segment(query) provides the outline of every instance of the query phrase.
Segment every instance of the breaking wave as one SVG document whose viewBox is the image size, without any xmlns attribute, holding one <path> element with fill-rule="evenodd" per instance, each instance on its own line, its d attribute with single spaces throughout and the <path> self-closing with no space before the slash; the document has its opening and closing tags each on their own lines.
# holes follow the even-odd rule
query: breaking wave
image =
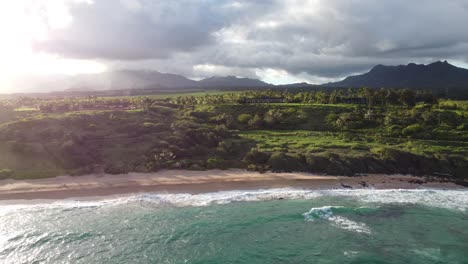
<svg viewBox="0 0 468 264">
<path fill-rule="evenodd" d="M 172 206 L 177 207 L 196 206 L 198 207 L 219 204 L 226 204 L 236 202 L 245 202 L 275 200 L 295 200 L 299 199 L 310 200 L 322 197 L 341 197 L 356 200 L 363 203 L 370 204 L 419 204 L 434 207 L 464 211 L 468 210 L 468 191 L 464 190 L 353 190 L 309 190 L 285 188 L 274 189 L 243 191 L 227 191 L 197 194 L 183 194 L 145 193 L 114 197 L 100 198 L 83 200 L 69 199 L 53 201 L 49 200 L 27 202 L 17 201 L 13 204 L 6 202 L 0 203 L 0 213 L 11 210 L 20 210 L 24 209 L 33 210 L 38 210 L 54 208 L 61 208 L 90 207 L 111 206 L 123 204 L 137 203 L 150 206 Z"/>
<path fill-rule="evenodd" d="M 303 214 L 305 220 L 311 222 L 323 220 L 329 221 L 335 226 L 342 229 L 355 232 L 368 234 L 372 234 L 371 230 L 366 224 L 353 221 L 347 218 L 340 216 L 335 215 L 336 211 L 341 211 L 339 210 L 347 208 L 340 206 L 326 206 L 322 207 L 311 208 L 308 212 Z"/>
</svg>

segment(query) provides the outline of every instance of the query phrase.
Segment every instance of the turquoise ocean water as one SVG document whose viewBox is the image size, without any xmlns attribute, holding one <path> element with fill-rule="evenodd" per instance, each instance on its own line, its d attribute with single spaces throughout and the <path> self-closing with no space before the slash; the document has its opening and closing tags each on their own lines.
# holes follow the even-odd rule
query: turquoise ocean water
<svg viewBox="0 0 468 264">
<path fill-rule="evenodd" d="M 0 205 L 0 263 L 216 263 L 455 263 L 468 263 L 468 191 L 416 190 L 334 190 L 312 191 L 289 189 L 275 189 L 254 191 L 235 191 L 195 195 L 183 194 L 140 194 L 96 200 L 77 201 L 69 200 L 9 204 L 4 202 Z"/>
</svg>

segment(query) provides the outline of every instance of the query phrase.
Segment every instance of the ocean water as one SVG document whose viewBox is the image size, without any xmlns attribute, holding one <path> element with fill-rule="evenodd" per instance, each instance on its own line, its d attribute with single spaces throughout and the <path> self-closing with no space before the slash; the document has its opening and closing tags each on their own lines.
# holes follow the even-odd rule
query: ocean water
<svg viewBox="0 0 468 264">
<path fill-rule="evenodd" d="M 273 189 L 254 191 L 235 191 L 194 195 L 184 194 L 140 194 L 96 200 L 77 201 L 73 200 L 47 201 L 37 201 L 30 203 L 0 204 L 0 263 L 209 263 L 454 263 L 468 263 L 468 191 L 420 190 L 331 190 L 313 191 L 289 189 Z"/>
</svg>

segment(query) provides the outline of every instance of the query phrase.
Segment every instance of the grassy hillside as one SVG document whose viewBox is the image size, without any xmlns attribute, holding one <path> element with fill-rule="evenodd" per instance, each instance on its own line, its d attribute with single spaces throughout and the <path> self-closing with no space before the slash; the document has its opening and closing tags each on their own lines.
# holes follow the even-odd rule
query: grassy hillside
<svg viewBox="0 0 468 264">
<path fill-rule="evenodd" d="M 352 175 L 356 173 L 406 173 L 422 175 L 442 175 L 465 179 L 468 175 L 468 112 L 465 101 L 417 102 L 411 106 L 400 104 L 370 105 L 308 102 L 309 98 L 297 101 L 298 95 L 280 94 L 294 102 L 276 103 L 245 103 L 243 98 L 262 98 L 276 96 L 268 92 L 241 92 L 204 95 L 172 95 L 165 97 L 134 97 L 51 99 L 24 99 L 14 102 L 4 102 L 0 127 L 0 178 L 30 178 L 47 177 L 66 174 L 78 175 L 95 172 L 122 173 L 133 171 L 148 172 L 165 168 L 176 169 L 244 168 L 253 170 L 300 171 L 345 175 Z"/>
</svg>

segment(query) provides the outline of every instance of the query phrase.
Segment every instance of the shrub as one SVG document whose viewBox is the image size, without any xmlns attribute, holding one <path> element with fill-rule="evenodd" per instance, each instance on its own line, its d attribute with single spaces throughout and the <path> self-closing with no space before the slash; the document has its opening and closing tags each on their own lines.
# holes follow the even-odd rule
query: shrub
<svg viewBox="0 0 468 264">
<path fill-rule="evenodd" d="M 384 125 L 388 126 L 395 125 L 407 126 L 413 124 L 415 119 L 410 116 L 409 116 L 407 112 L 402 111 L 396 112 L 390 111 L 385 114 L 384 121 Z"/>
<path fill-rule="evenodd" d="M 202 171 L 206 169 L 200 164 L 194 163 L 195 164 L 191 164 L 188 169 L 191 170 L 198 171 Z"/>
<path fill-rule="evenodd" d="M 239 115 L 237 119 L 239 123 L 244 124 L 248 124 L 251 119 L 252 119 L 252 115 L 248 114 L 243 114 Z"/>
<path fill-rule="evenodd" d="M 363 117 L 360 113 L 350 112 L 346 113 L 343 113 L 337 116 L 337 118 L 334 124 L 336 128 L 341 129 L 355 129 L 362 128 L 366 126 L 366 123 Z M 330 117 L 327 118 L 331 118 L 331 115 Z"/>
<path fill-rule="evenodd" d="M 211 114 L 207 112 L 203 112 L 194 111 L 190 112 L 188 114 L 193 117 L 206 121 L 209 119 L 210 115 Z"/>
<path fill-rule="evenodd" d="M 326 124 L 333 128 L 335 127 L 336 123 L 337 120 L 339 116 L 335 113 L 333 112 L 329 114 L 325 117 L 325 120 Z"/>
<path fill-rule="evenodd" d="M 1 169 L 0 172 L 0 179 L 5 179 L 13 177 L 14 173 L 14 171 L 9 169 Z"/>
<path fill-rule="evenodd" d="M 270 155 L 271 154 L 263 152 L 256 150 L 258 149 L 251 149 L 244 157 L 244 161 L 249 164 L 263 164 L 269 161 Z"/>
<path fill-rule="evenodd" d="M 169 130 L 169 126 L 165 124 L 160 123 L 144 122 L 143 125 L 143 127 L 149 130 L 157 132 L 161 132 L 164 131 Z"/>
<path fill-rule="evenodd" d="M 413 124 L 415 125 L 410 125 L 403 129 L 402 131 L 403 135 L 408 136 L 413 136 L 424 131 L 423 127 L 419 124 Z"/>
<path fill-rule="evenodd" d="M 156 106 L 151 106 L 149 110 L 152 112 L 167 116 L 173 115 L 175 113 L 174 109 L 168 107 L 162 106 L 158 106 L 154 105 Z"/>
<path fill-rule="evenodd" d="M 234 139 L 236 140 L 229 139 L 225 139 L 218 144 L 217 150 L 221 152 L 231 156 L 240 155 L 242 156 L 244 153 L 248 151 L 249 147 L 253 146 L 255 143 L 254 144 L 251 140 L 245 139 Z"/>
<path fill-rule="evenodd" d="M 392 136 L 396 136 L 400 135 L 401 131 L 402 131 L 402 127 L 398 125 L 390 125 L 385 128 L 385 131 Z"/>
<path fill-rule="evenodd" d="M 276 153 L 272 154 L 268 161 L 268 165 L 271 167 L 272 171 L 279 172 L 283 172 L 302 171 L 305 169 L 300 157 L 296 156 L 288 155 L 284 153 L 280 152 L 281 153 Z"/>
<path fill-rule="evenodd" d="M 421 117 L 426 124 L 433 125 L 437 123 L 437 121 L 438 117 L 436 113 L 432 111 L 424 111 L 421 115 Z"/>
<path fill-rule="evenodd" d="M 144 122 L 143 125 L 145 127 L 154 127 L 156 124 L 149 122 Z"/>
<path fill-rule="evenodd" d="M 92 123 L 88 125 L 87 129 L 92 131 L 96 131 L 97 129 L 97 125 L 93 123 Z"/>
<path fill-rule="evenodd" d="M 324 172 L 328 166 L 329 164 L 329 160 L 328 158 L 318 154 L 311 154 L 307 156 L 306 157 L 306 163 L 308 167 L 309 170 L 313 172 Z"/>
<path fill-rule="evenodd" d="M 260 129 L 263 125 L 264 123 L 262 118 L 259 114 L 255 114 L 255 115 L 248 123 L 249 126 L 254 129 Z"/>
<path fill-rule="evenodd" d="M 212 157 L 214 158 L 209 158 L 206 163 L 206 167 L 209 169 L 224 169 L 226 168 L 226 164 L 223 159 L 218 158 L 216 157 Z"/>
<path fill-rule="evenodd" d="M 271 127 L 279 123 L 284 119 L 283 116 L 283 115 L 280 110 L 276 109 L 270 109 L 270 110 L 266 112 L 264 116 L 264 120 L 267 125 Z"/>
<path fill-rule="evenodd" d="M 398 151 L 394 149 L 383 147 L 377 147 L 371 149 L 371 153 L 378 157 L 379 159 L 386 160 L 397 160 L 400 155 L 400 151 Z"/>
<path fill-rule="evenodd" d="M 448 111 L 444 111 L 439 113 L 439 119 L 442 124 L 445 124 L 450 126 L 451 127 L 459 125 L 461 117 L 460 119 L 460 117 L 457 113 Z"/>
<path fill-rule="evenodd" d="M 120 164 L 112 165 L 107 166 L 104 170 L 105 173 L 112 174 L 125 174 L 129 172 L 129 170 L 127 166 L 125 164 L 121 163 Z"/>
<path fill-rule="evenodd" d="M 249 164 L 247 167 L 247 170 L 250 171 L 256 171 L 257 169 L 257 165 L 253 164 Z"/>
<path fill-rule="evenodd" d="M 467 131 L 468 129 L 468 124 L 462 124 L 458 126 L 457 125 L 457 130 Z"/>
</svg>

